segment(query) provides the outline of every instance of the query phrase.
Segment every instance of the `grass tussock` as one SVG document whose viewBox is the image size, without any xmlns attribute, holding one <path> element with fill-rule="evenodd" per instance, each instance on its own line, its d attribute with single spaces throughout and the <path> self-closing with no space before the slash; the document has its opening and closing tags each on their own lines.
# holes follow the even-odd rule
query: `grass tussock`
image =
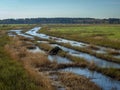
<svg viewBox="0 0 120 90">
<path fill-rule="evenodd" d="M 49 60 L 48 60 L 46 55 L 42 53 L 28 53 L 28 56 L 21 60 L 26 60 L 24 61 L 26 66 L 26 62 L 27 63 L 31 65 L 36 68 L 40 67 L 41 66 L 46 66 L 51 63 L 50 62 Z M 28 61 L 29 61 L 29 62 L 28 63 Z"/>
<path fill-rule="evenodd" d="M 69 73 L 59 73 L 59 75 L 58 75 L 60 80 L 61 80 L 63 84 L 67 87 L 67 90 L 102 90 L 100 88 L 88 79 L 83 76 L 73 75 L 75 74 Z"/>
<path fill-rule="evenodd" d="M 36 45 L 40 46 L 39 47 L 45 51 L 47 51 L 47 52 L 53 48 L 47 43 L 40 43 Z"/>
</svg>

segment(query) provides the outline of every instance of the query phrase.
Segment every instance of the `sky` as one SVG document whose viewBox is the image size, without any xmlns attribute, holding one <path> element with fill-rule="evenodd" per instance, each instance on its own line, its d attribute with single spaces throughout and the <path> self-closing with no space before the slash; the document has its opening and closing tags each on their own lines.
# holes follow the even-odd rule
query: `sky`
<svg viewBox="0 0 120 90">
<path fill-rule="evenodd" d="M 0 19 L 17 18 L 30 18 L 47 17 L 45 18 L 54 17 L 79 17 L 84 18 L 88 17 L 93 18 L 120 18 L 120 0 L 0 0 Z"/>
</svg>

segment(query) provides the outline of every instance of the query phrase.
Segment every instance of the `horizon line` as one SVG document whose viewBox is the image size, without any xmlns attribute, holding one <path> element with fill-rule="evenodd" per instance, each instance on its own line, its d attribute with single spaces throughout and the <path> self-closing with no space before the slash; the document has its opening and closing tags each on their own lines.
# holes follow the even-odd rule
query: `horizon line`
<svg viewBox="0 0 120 90">
<path fill-rule="evenodd" d="M 29 18 L 25 17 L 26 18 L 22 17 L 24 18 L 8 18 L 0 19 L 1 20 L 13 19 L 17 20 L 18 19 L 31 19 L 44 18 L 85 18 L 98 19 L 120 19 L 120 18 L 116 17 L 112 17 L 104 18 L 100 18 L 88 17 L 27 17 Z"/>
</svg>

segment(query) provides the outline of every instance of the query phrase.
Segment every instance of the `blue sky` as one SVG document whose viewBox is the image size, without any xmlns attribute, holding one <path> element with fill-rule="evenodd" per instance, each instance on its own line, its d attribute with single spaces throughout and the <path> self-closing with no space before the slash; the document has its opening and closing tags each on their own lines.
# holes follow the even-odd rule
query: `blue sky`
<svg viewBox="0 0 120 90">
<path fill-rule="evenodd" d="M 47 17 L 84 17 L 101 18 L 120 18 L 120 0 L 1 0 L 0 3 L 0 19 L 13 18 L 26 18 Z"/>
</svg>

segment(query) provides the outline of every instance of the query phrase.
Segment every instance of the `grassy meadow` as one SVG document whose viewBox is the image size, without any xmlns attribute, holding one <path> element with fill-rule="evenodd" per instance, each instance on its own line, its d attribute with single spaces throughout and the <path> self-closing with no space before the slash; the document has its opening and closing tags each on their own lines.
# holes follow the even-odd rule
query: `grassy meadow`
<svg viewBox="0 0 120 90">
<path fill-rule="evenodd" d="M 32 28 L 33 27 L 37 25 L 33 24 L 0 24 L 0 31 L 15 30 L 18 30 L 16 29 L 20 30 L 24 30 L 25 31 Z"/>
<path fill-rule="evenodd" d="M 40 32 L 48 34 L 54 36 L 65 38 L 73 40 L 80 41 L 92 44 L 100 45 L 102 46 L 109 47 L 113 48 L 120 49 L 120 25 L 60 25 L 56 26 L 52 26 L 44 27 Z"/>
</svg>

